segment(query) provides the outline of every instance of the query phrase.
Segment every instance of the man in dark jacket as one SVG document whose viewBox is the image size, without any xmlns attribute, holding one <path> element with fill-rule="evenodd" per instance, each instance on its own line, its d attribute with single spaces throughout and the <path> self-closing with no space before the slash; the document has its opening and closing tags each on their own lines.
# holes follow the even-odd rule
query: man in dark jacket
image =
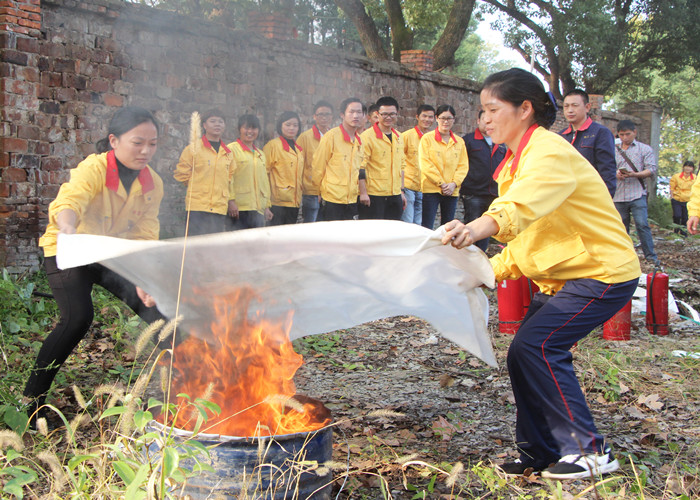
<svg viewBox="0 0 700 500">
<path fill-rule="evenodd" d="M 569 142 L 588 160 L 599 173 L 610 193 L 611 197 L 615 195 L 616 185 L 616 169 L 614 138 L 612 132 L 606 127 L 592 120 L 589 115 L 591 107 L 588 94 L 584 91 L 579 89 L 574 89 L 565 95 L 563 108 L 565 117 L 570 126 L 559 133 Z"/>
<path fill-rule="evenodd" d="M 505 146 L 494 144 L 491 138 L 487 135 L 482 117 L 484 111 L 480 109 L 477 122 L 477 128 L 474 132 L 466 134 L 463 138 L 466 146 L 469 162 L 469 171 L 461 186 L 460 197 L 463 203 L 465 215 L 464 222 L 467 223 L 480 217 L 488 208 L 491 203 L 498 195 L 498 186 L 493 178 L 493 174 L 505 155 L 506 150 Z M 490 240 L 486 238 L 475 243 L 477 247 L 485 251 Z"/>
</svg>

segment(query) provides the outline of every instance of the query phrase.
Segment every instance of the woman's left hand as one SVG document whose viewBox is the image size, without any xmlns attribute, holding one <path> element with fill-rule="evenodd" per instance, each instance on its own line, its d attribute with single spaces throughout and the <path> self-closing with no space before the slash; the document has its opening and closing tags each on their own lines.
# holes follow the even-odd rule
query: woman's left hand
<svg viewBox="0 0 700 500">
<path fill-rule="evenodd" d="M 445 196 L 451 196 L 456 188 L 456 184 L 453 182 L 449 182 L 451 183 L 447 183 L 441 184 L 441 194 Z"/>
<path fill-rule="evenodd" d="M 156 303 L 152 296 L 139 287 L 137 285 L 136 287 L 136 292 L 138 296 L 143 303 L 146 307 L 153 307 L 157 304 Z"/>
</svg>

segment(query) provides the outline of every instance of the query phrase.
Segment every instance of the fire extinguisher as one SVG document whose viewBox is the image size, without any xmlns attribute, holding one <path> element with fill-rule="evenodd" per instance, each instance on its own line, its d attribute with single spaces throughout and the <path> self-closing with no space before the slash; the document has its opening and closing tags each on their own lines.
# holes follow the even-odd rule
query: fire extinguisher
<svg viewBox="0 0 700 500">
<path fill-rule="evenodd" d="M 668 335 L 668 288 L 669 278 L 667 274 L 658 272 L 652 272 L 647 275 L 646 325 L 651 334 L 658 335 Z"/>
<path fill-rule="evenodd" d="M 503 280 L 498 285 L 497 297 L 498 299 L 499 330 L 501 333 L 516 334 L 523 316 L 523 287 L 520 280 Z"/>
<path fill-rule="evenodd" d="M 605 340 L 620 341 L 625 341 L 630 340 L 631 320 L 631 300 L 610 319 L 604 323 L 603 332 L 603 337 Z"/>
<path fill-rule="evenodd" d="M 535 293 L 539 292 L 539 287 L 531 280 L 523 276 L 520 279 L 523 289 L 523 319 L 527 313 L 530 304 Z"/>
</svg>

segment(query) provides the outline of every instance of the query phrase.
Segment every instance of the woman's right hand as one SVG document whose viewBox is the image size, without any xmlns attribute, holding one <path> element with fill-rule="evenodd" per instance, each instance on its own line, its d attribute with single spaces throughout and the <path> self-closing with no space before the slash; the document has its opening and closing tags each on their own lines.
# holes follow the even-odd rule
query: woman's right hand
<svg viewBox="0 0 700 500">
<path fill-rule="evenodd" d="M 692 216 L 688 218 L 687 224 L 687 228 L 690 233 L 690 234 L 695 235 L 699 233 L 698 226 L 700 221 L 700 217 L 696 216 Z"/>
<path fill-rule="evenodd" d="M 460 249 L 464 248 L 473 244 L 475 242 L 472 238 L 471 231 L 469 227 L 458 220 L 454 220 L 449 222 L 443 226 L 445 230 L 445 235 L 443 236 L 441 241 L 444 246 L 451 243 L 453 247 Z"/>
<path fill-rule="evenodd" d="M 77 214 L 73 210 L 69 209 L 65 209 L 57 214 L 56 219 L 56 224 L 58 227 L 60 233 L 65 234 L 75 234 L 77 231 L 76 227 L 77 225 Z"/>
</svg>

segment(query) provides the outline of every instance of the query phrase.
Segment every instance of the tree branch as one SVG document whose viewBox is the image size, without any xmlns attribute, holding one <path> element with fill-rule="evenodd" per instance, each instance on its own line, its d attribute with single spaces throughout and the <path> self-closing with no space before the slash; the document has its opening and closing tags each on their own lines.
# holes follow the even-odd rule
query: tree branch
<svg viewBox="0 0 700 500">
<path fill-rule="evenodd" d="M 376 27 L 374 23 L 367 13 L 364 6 L 360 0 L 334 0 L 336 4 L 354 24 L 357 29 L 366 54 L 370 59 L 385 60 L 389 58 L 384 48 Z"/>
<path fill-rule="evenodd" d="M 412 49 L 414 36 L 413 32 L 406 24 L 400 0 L 385 0 L 385 7 L 389 21 L 391 33 L 393 55 L 393 59 L 398 62 L 400 61 L 400 54 L 401 50 L 408 50 Z"/>
</svg>

